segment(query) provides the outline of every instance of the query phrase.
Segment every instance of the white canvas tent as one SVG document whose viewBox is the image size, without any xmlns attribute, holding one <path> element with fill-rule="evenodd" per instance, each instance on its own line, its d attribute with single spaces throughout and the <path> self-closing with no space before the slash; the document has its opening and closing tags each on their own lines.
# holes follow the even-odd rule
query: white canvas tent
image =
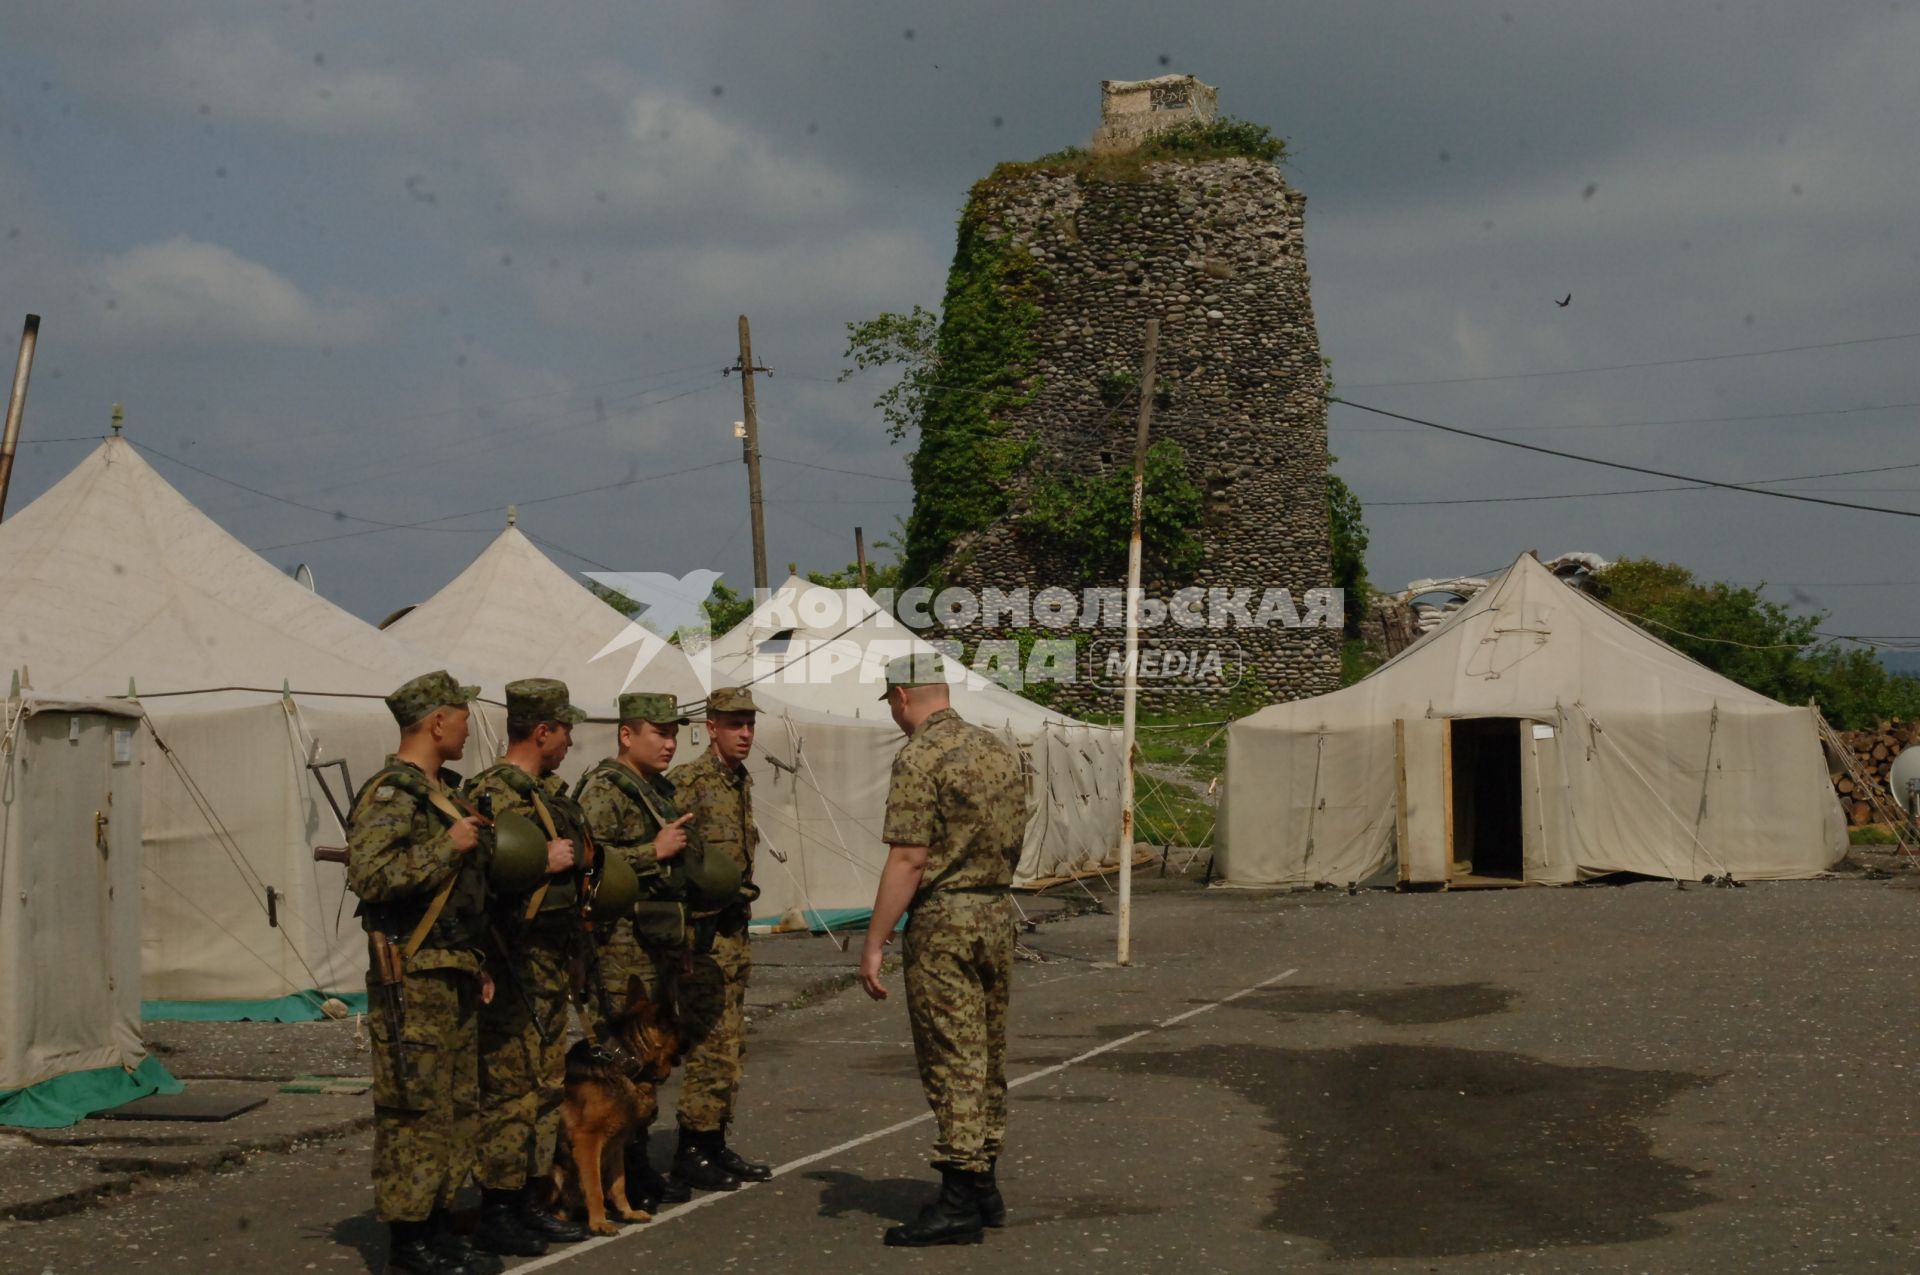
<svg viewBox="0 0 1920 1275">
<path fill-rule="evenodd" d="M 0 1123 L 57 1124 L 153 1090 L 129 1078 L 146 1060 L 141 1033 L 139 710 L 114 703 L 36 699 L 22 696 L 0 699 L 0 1092 Z"/>
<path fill-rule="evenodd" d="M 614 750 L 617 701 L 633 664 L 633 645 L 601 653 L 629 632 L 631 622 L 541 552 L 517 526 L 508 526 L 469 566 L 430 598 L 391 623 L 385 632 L 442 661 L 446 667 L 482 686 L 481 723 L 460 766 L 469 775 L 496 760 L 504 742 L 504 685 L 511 680 L 551 676 L 567 682 L 573 701 L 592 717 L 575 730 L 575 745 L 561 773 L 571 780 Z M 696 706 L 706 690 L 684 653 L 676 646 L 649 643 L 651 655 L 629 689 L 671 693 L 684 706 Z"/>
<path fill-rule="evenodd" d="M 1324 696 L 1267 707 L 1230 727 L 1219 869 L 1229 885 L 1301 887 L 1391 881 L 1443 884 L 1471 875 L 1561 884 L 1616 871 L 1675 878 L 1777 879 L 1816 876 L 1844 855 L 1847 841 L 1810 708 L 1784 706 L 1714 674 L 1562 582 L 1527 554 L 1434 632 L 1354 686 Z"/>
<path fill-rule="evenodd" d="M 363 940 L 338 865 L 313 863 L 313 844 L 343 844 L 344 834 L 308 761 L 344 759 L 356 780 L 365 778 L 395 744 L 395 729 L 380 697 L 434 663 L 291 580 L 210 521 L 118 437 L 108 440 L 33 503 L 0 524 L 0 668 L 24 669 L 41 695 L 120 697 L 135 685 L 150 733 L 143 783 L 145 996 L 150 1000 L 244 1002 L 359 988 L 364 967 Z M 336 769 L 329 775 L 336 797 L 349 799 Z"/>
<path fill-rule="evenodd" d="M 933 649 L 859 589 L 834 590 L 791 576 L 763 605 L 704 652 L 714 685 L 747 684 L 764 710 L 759 751 L 784 761 L 786 773 L 762 788 L 780 796 L 757 806 L 769 840 L 782 850 L 796 850 L 811 876 L 793 881 L 787 905 L 828 911 L 869 906 L 887 850 L 879 838 L 892 759 L 903 740 L 879 698 L 890 658 Z M 976 674 L 960 669 L 950 689 L 954 707 L 964 719 L 998 732 L 1022 750 L 1030 766 L 1030 814 L 1016 885 L 1110 865 L 1117 859 L 1122 776 L 1121 733 L 1046 709 Z M 779 880 L 765 868 L 756 877 L 770 894 Z"/>
</svg>

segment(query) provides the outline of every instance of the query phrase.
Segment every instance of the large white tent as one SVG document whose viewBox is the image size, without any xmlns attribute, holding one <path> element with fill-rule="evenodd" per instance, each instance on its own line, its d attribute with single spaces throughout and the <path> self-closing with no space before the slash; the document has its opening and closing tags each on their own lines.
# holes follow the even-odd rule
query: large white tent
<svg viewBox="0 0 1920 1275">
<path fill-rule="evenodd" d="M 48 700 L 19 695 L 0 699 L 0 972 L 0 1125 L 57 1126 L 177 1083 L 145 1054 L 140 1028 L 141 973 L 140 748 L 138 710 L 121 703 Z"/>
<path fill-rule="evenodd" d="M 1553 576 L 1528 554 L 1429 635 L 1356 685 L 1323 696 L 1267 707 L 1230 727 L 1219 868 L 1229 885 L 1303 887 L 1391 881 L 1440 885 L 1498 878 L 1561 884 L 1619 871 L 1669 878 L 1783 879 L 1816 876 L 1844 855 L 1848 841 L 1827 772 L 1812 707 L 1787 707 L 1718 676 Z"/>
<path fill-rule="evenodd" d="M 431 597 L 389 624 L 385 632 L 442 661 L 446 667 L 482 686 L 478 731 L 460 768 L 471 775 L 498 758 L 504 742 L 504 688 L 507 681 L 549 676 L 566 681 L 574 703 L 592 716 L 575 731 L 575 747 L 560 773 L 571 779 L 614 750 L 617 698 L 624 688 L 670 693 L 685 707 L 696 707 L 707 691 L 681 648 L 638 633 L 630 621 L 549 558 L 516 526 L 508 526 L 470 565 Z M 635 655 L 644 652 L 644 665 L 634 672 Z"/>
<path fill-rule="evenodd" d="M 364 966 L 363 940 L 338 866 L 313 862 L 314 844 L 342 844 L 344 833 L 309 762 L 344 760 L 356 781 L 365 778 L 394 745 L 395 729 L 380 697 L 433 663 L 298 584 L 217 526 L 164 480 L 125 440 L 109 439 L 33 503 L 0 524 L 0 669 L 21 670 L 41 696 L 123 697 L 134 687 L 151 737 L 143 772 L 145 998 L 151 1001 L 255 1001 L 358 988 Z M 342 803 L 352 796 L 335 767 L 326 777 Z"/>
<path fill-rule="evenodd" d="M 812 872 L 832 871 L 830 883 L 806 878 L 792 883 L 799 906 L 824 910 L 869 905 L 887 849 L 880 837 L 892 758 L 903 741 L 880 699 L 886 663 L 897 656 L 934 649 L 860 589 L 828 589 L 791 576 L 754 613 L 694 658 L 707 660 L 712 684 L 748 684 L 763 709 L 761 749 L 790 768 L 784 781 L 771 786 L 781 799 L 760 803 L 770 842 L 782 836 Z M 955 669 L 950 691 L 955 709 L 967 720 L 995 731 L 1020 748 L 1030 767 L 1030 814 L 1016 884 L 1109 866 L 1117 861 L 1123 765 L 1120 732 L 1048 710 L 971 671 Z M 766 889 L 775 885 L 774 873 L 764 870 L 756 875 Z"/>
<path fill-rule="evenodd" d="M 468 567 L 427 600 L 388 625 L 387 634 L 435 655 L 463 677 L 478 679 L 488 699 L 502 700 L 506 681 L 530 677 L 557 677 L 567 681 L 575 703 L 597 718 L 611 718 L 632 666 L 633 646 L 621 647 L 594 658 L 628 632 L 630 621 L 547 557 L 517 526 L 508 526 Z M 705 690 L 679 648 L 666 646 L 656 650 L 632 685 L 672 694 L 688 705 L 703 699 Z"/>
</svg>

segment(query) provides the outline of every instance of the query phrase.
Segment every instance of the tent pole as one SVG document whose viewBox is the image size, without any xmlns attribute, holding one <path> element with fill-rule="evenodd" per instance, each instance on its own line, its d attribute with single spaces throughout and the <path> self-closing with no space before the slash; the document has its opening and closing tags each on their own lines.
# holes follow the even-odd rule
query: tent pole
<svg viewBox="0 0 1920 1275">
<path fill-rule="evenodd" d="M 26 400 L 30 375 L 40 322 L 40 315 L 26 314 L 19 354 L 5 417 L 4 436 L 0 440 L 0 518 L 4 518 L 6 501 Z"/>
<path fill-rule="evenodd" d="M 1134 455 L 1126 601 L 1123 712 L 1123 777 L 1120 840 L 1117 963 L 1122 966 L 1130 965 L 1134 808 L 1134 753 L 1137 711 L 1138 628 L 1141 608 L 1142 524 L 1145 461 L 1152 411 L 1159 332 L 1159 319 L 1147 319 Z"/>
</svg>

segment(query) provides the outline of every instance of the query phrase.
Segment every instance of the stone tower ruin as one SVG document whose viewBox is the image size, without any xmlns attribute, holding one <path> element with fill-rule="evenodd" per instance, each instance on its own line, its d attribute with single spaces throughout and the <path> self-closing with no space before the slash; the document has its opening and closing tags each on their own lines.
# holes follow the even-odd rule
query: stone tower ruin
<svg viewBox="0 0 1920 1275">
<path fill-rule="evenodd" d="M 1318 694 L 1338 686 L 1340 637 L 1337 613 L 1321 624 L 1331 579 L 1325 386 L 1304 252 L 1304 199 L 1281 175 L 1271 134 L 1218 118 L 1216 90 L 1189 75 L 1103 83 L 1102 119 L 1091 146 L 1025 164 L 1003 164 L 974 188 L 962 219 L 939 335 L 939 376 L 922 412 L 906 567 L 940 585 L 974 592 L 1063 589 L 1072 594 L 1124 584 L 1125 525 L 1112 554 L 1096 560 L 1055 533 L 1062 503 L 1086 503 L 1103 479 L 1109 494 L 1130 477 L 1144 330 L 1149 317 L 1162 321 L 1152 441 L 1177 443 L 1188 482 L 1189 546 L 1177 570 L 1147 562 L 1145 596 L 1171 600 L 1181 589 L 1203 591 L 1232 628 L 1187 628 L 1169 621 L 1143 632 L 1147 647 L 1213 645 L 1229 656 L 1219 676 L 1142 681 L 1143 695 L 1236 691 L 1257 702 Z M 1111 709 L 1118 696 L 1098 666 L 1121 631 L 1012 612 L 950 616 L 942 635 L 975 644 L 1072 635 L 1080 647 L 1080 679 L 1051 695 L 1064 708 Z M 1270 590 L 1289 592 L 1260 628 L 1244 623 Z"/>
</svg>

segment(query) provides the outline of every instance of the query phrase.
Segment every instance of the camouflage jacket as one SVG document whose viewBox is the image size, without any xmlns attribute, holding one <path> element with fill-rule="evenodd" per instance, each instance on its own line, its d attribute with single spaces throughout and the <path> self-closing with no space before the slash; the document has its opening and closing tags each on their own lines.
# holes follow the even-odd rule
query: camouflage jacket
<svg viewBox="0 0 1920 1275">
<path fill-rule="evenodd" d="M 653 842 L 663 825 L 684 813 L 676 803 L 674 787 L 663 775 L 644 776 L 609 757 L 583 775 L 574 797 L 601 852 L 621 855 L 633 869 L 640 882 L 642 898 L 677 898 L 681 891 L 677 858 L 663 865 L 655 858 Z M 697 827 L 688 826 L 690 845 L 698 835 Z"/>
<path fill-rule="evenodd" d="M 663 826 L 683 813 L 675 803 L 673 785 L 662 775 L 644 776 L 613 758 L 607 758 L 586 772 L 575 791 L 575 799 L 602 855 L 619 855 L 635 870 L 643 902 L 632 917 L 615 921 L 608 939 L 618 943 L 629 929 L 635 939 L 654 949 L 683 947 L 686 939 L 681 865 L 686 851 L 663 864 L 656 858 L 653 843 Z M 687 827 L 689 852 L 698 846 L 699 829 L 691 823 Z"/>
<path fill-rule="evenodd" d="M 459 788 L 460 776 L 445 769 L 431 780 L 421 769 L 393 754 L 357 795 L 349 821 L 348 886 L 361 901 L 360 914 L 366 929 L 384 932 L 403 943 L 425 915 L 435 895 L 452 878 L 455 884 L 439 917 L 408 967 L 415 970 L 442 968 L 479 970 L 486 931 L 487 873 L 491 844 L 484 839 L 470 853 L 455 852 L 448 836 L 449 819 L 429 801 L 428 793 L 436 786 L 454 794 Z"/>
<path fill-rule="evenodd" d="M 987 730 L 964 721 L 950 707 L 931 714 L 901 748 L 893 763 L 882 837 L 888 844 L 925 845 L 929 852 L 919 895 L 948 890 L 984 890 L 1009 887 L 1023 842 L 1027 813 L 1027 793 L 1021 760 L 1012 747 Z"/>
<path fill-rule="evenodd" d="M 537 778 L 514 764 L 503 760 L 474 776 L 466 785 L 465 798 L 475 803 L 488 797 L 495 815 L 511 811 L 525 816 L 546 835 L 576 840 L 576 852 L 582 852 L 568 816 L 573 812 L 563 782 L 556 776 Z M 539 909 L 543 916 L 577 906 L 579 896 L 575 872 L 569 871 L 546 876 L 547 891 Z M 504 901 L 516 919 L 523 913 L 531 891 L 517 899 Z M 554 832 L 550 832 L 535 803 L 536 796 L 553 822 Z"/>
<path fill-rule="evenodd" d="M 752 781 L 744 766 L 737 769 L 726 767 L 710 748 L 693 761 L 672 769 L 667 776 L 675 788 L 681 810 L 695 812 L 691 827 L 697 827 L 707 848 L 724 851 L 741 866 L 743 887 L 751 887 L 754 859 L 759 837 L 752 809 Z"/>
</svg>

